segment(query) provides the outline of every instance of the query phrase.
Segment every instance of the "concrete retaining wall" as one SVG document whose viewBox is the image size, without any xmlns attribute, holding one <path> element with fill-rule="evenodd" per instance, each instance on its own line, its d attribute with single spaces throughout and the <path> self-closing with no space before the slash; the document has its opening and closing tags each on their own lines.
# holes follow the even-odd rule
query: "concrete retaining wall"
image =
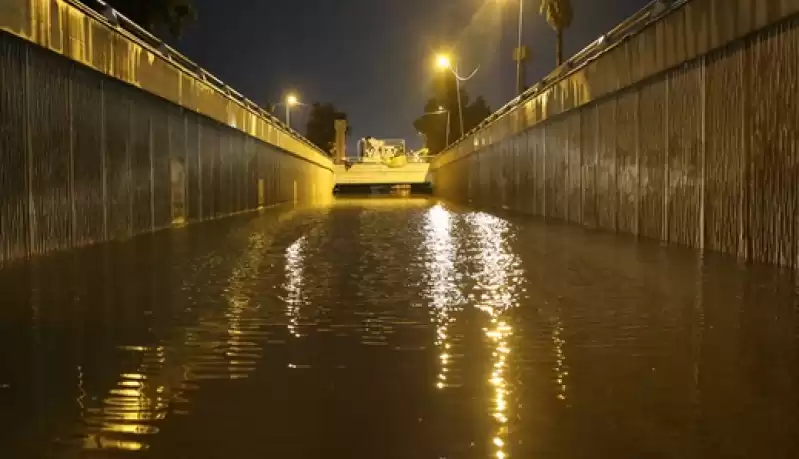
<svg viewBox="0 0 799 459">
<path fill-rule="evenodd" d="M 0 263 L 35 255 L 115 239 L 120 239 L 170 226 L 175 222 L 207 220 L 282 202 L 315 200 L 330 194 L 334 185 L 332 168 L 327 168 L 216 121 L 107 76 L 13 36 L 0 31 Z M 176 180 L 182 184 L 177 191 L 172 187 Z"/>
<path fill-rule="evenodd" d="M 437 158 L 433 165 L 437 193 L 451 199 L 573 222 L 578 224 L 733 254 L 753 260 L 792 266 L 799 265 L 799 22 L 799 0 L 694 0 L 574 72 Z"/>
<path fill-rule="evenodd" d="M 68 53 L 57 53 L 31 43 L 30 39 L 0 31 L 0 263 L 35 255 L 115 239 L 120 239 L 170 226 L 176 223 L 208 220 L 277 203 L 314 200 L 330 196 L 334 183 L 331 161 L 305 142 L 220 94 L 203 90 L 200 81 L 181 87 L 180 96 L 195 95 L 192 103 L 167 97 L 142 82 L 171 82 L 169 75 L 137 77 L 142 84 L 130 85 L 131 81 L 76 60 Z M 22 2 L 0 0 L 0 23 L 9 24 L 9 5 Z M 60 41 L 62 50 L 82 49 L 68 37 Z M 37 1 L 24 3 L 49 6 L 55 12 L 58 1 Z M 84 17 L 82 24 L 97 34 L 96 23 Z M 204 109 L 203 104 L 220 104 L 218 113 Z M 32 21 L 36 37 L 41 37 L 46 29 L 34 27 L 40 22 Z M 58 41 L 57 27 L 52 29 L 48 41 Z M 119 37 L 110 40 L 116 47 L 126 43 Z M 230 123 L 220 120 L 221 112 L 232 116 Z M 187 75 L 177 73 L 176 81 L 186 82 Z M 91 47 L 94 56 L 104 56 L 100 49 Z M 76 13 L 67 9 L 70 19 Z"/>
</svg>

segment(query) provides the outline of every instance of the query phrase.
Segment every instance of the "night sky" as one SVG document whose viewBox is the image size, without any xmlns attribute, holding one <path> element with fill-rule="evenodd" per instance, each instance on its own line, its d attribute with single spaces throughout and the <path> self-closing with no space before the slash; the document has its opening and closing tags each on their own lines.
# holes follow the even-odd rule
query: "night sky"
<svg viewBox="0 0 799 459">
<path fill-rule="evenodd" d="M 281 100 L 287 91 L 296 91 L 303 102 L 331 102 L 348 114 L 353 128 L 350 142 L 368 135 L 380 138 L 405 138 L 412 147 L 421 146 L 421 140 L 411 124 L 421 113 L 425 102 L 432 95 L 433 57 L 437 50 L 456 47 L 464 72 L 480 64 L 481 70 L 465 87 L 472 96 L 483 95 L 494 111 L 513 97 L 515 88 L 515 64 L 510 58 L 517 34 L 518 0 L 236 0 L 225 2 L 217 0 L 194 0 L 199 20 L 189 28 L 176 46 L 193 60 L 251 99 L 263 105 Z M 570 56 L 651 0 L 571 0 L 576 17 L 565 37 L 565 54 Z M 528 84 L 537 81 L 554 68 L 554 33 L 538 13 L 539 0 L 525 0 L 525 44 L 532 49 L 533 59 L 528 66 Z M 296 108 L 292 126 L 303 132 L 308 108 Z"/>
</svg>

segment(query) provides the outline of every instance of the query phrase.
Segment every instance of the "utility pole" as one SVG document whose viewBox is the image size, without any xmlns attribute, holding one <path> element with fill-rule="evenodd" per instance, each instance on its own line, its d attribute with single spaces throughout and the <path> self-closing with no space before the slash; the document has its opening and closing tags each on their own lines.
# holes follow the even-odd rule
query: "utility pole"
<svg viewBox="0 0 799 459">
<path fill-rule="evenodd" d="M 525 64 L 529 57 L 529 52 L 527 47 L 522 45 L 523 37 L 524 13 L 524 0 L 519 0 L 518 31 L 518 36 L 517 47 L 514 49 L 513 58 L 516 62 L 516 67 L 517 73 L 516 77 L 517 95 L 522 94 L 526 88 L 526 68 Z"/>
</svg>

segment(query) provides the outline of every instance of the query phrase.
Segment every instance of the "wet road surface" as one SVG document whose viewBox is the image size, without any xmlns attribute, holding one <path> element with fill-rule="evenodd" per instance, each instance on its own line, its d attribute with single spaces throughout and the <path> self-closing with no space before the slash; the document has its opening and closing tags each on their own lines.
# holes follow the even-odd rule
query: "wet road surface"
<svg viewBox="0 0 799 459">
<path fill-rule="evenodd" d="M 317 209 L 275 210 L 164 232 L 15 265 L 0 271 L 0 458 L 17 458 L 725 458 L 799 458 L 799 343 L 796 275 L 776 268 L 740 265 L 736 260 L 528 219 L 477 212 L 426 199 L 347 199 Z"/>
</svg>

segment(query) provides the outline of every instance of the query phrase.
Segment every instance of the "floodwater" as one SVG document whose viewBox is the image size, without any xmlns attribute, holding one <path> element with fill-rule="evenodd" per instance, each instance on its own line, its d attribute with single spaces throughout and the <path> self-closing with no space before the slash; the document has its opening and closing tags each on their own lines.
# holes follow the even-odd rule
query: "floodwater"
<svg viewBox="0 0 799 459">
<path fill-rule="evenodd" d="M 764 266 L 746 266 L 727 258 L 529 219 L 477 212 L 424 198 L 346 198 L 322 208 L 265 211 L 39 259 L 0 270 L 0 457 L 5 458 L 549 458 L 799 458 L 799 344 L 796 277 L 792 272 Z"/>
</svg>

